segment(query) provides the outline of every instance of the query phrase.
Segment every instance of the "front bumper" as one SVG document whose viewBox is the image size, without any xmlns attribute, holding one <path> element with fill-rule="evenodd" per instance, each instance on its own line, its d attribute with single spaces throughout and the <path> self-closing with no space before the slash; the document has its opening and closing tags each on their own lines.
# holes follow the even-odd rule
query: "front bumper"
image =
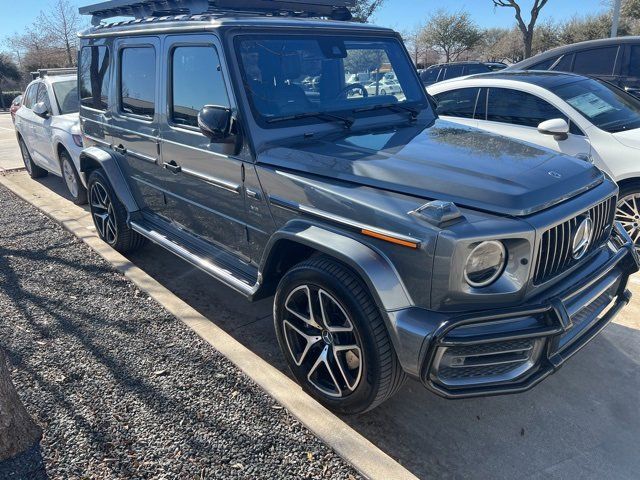
<svg viewBox="0 0 640 480">
<path fill-rule="evenodd" d="M 604 328 L 632 298 L 627 286 L 630 275 L 638 271 L 640 264 L 634 244 L 622 228 L 617 224 L 612 238 L 599 254 L 605 258 L 595 270 L 573 276 L 569 288 L 566 281 L 525 306 L 451 316 L 429 313 L 426 317 L 412 312 L 396 313 L 391 318 L 399 348 L 407 347 L 418 360 L 412 369 L 406 349 L 399 356 L 408 373 L 418 376 L 427 388 L 446 398 L 463 398 L 524 392 L 533 387 L 555 371 L 600 333 Z"/>
</svg>

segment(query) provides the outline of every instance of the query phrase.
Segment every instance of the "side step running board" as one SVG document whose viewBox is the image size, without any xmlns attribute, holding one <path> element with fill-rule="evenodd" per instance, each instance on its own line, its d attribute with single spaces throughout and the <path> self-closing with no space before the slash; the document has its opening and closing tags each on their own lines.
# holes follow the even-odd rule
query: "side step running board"
<svg viewBox="0 0 640 480">
<path fill-rule="evenodd" d="M 149 229 L 137 222 L 131 221 L 130 225 L 132 229 L 150 240 L 168 250 L 179 257 L 225 284 L 231 288 L 248 297 L 253 297 L 260 285 L 259 281 L 252 285 L 245 280 L 239 278 L 228 269 L 207 258 L 196 255 L 183 246 L 171 240 L 161 233 L 155 230 Z"/>
</svg>

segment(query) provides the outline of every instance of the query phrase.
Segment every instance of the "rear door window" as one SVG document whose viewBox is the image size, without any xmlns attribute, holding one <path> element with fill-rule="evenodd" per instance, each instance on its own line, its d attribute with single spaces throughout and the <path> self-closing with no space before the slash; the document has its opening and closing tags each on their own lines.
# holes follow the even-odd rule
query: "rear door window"
<svg viewBox="0 0 640 480">
<path fill-rule="evenodd" d="M 572 70 L 574 54 L 565 54 L 560 60 L 553 68 L 554 71 L 571 72 Z"/>
<path fill-rule="evenodd" d="M 465 88 L 444 92 L 434 96 L 437 103 L 437 114 L 462 118 L 473 118 L 475 109 L 476 102 L 478 95 L 479 88 Z"/>
<path fill-rule="evenodd" d="M 633 77 L 640 78 L 640 45 L 630 45 L 630 56 L 629 63 L 628 76 Z"/>
<path fill-rule="evenodd" d="M 153 47 L 127 47 L 121 50 L 120 73 L 120 111 L 126 114 L 131 114 L 150 118 L 154 116 L 155 108 L 156 66 L 155 51 Z"/>
<path fill-rule="evenodd" d="M 174 48 L 172 56 L 172 93 L 170 118 L 174 124 L 194 127 L 198 126 L 197 119 L 198 113 L 203 106 L 212 105 L 228 107 L 229 101 L 225 84 L 220 68 L 220 61 L 217 52 L 213 46 L 187 46 Z"/>
<path fill-rule="evenodd" d="M 110 65 L 109 52 L 106 46 L 92 46 L 82 48 L 80 56 L 79 69 L 79 80 L 81 105 L 100 110 L 107 110 L 108 106 L 108 90 L 110 75 Z"/>
<path fill-rule="evenodd" d="M 463 75 L 463 68 L 465 68 L 461 65 L 454 65 L 446 67 L 444 78 L 445 80 L 448 79 L 455 78 L 459 77 Z"/>
<path fill-rule="evenodd" d="M 471 64 L 467 66 L 466 70 L 466 74 L 472 75 L 471 74 L 485 73 L 490 71 L 490 68 L 485 65 L 481 64 Z"/>
<path fill-rule="evenodd" d="M 497 88 L 489 89 L 487 120 L 492 121 L 536 128 L 541 123 L 547 120 L 559 118 L 568 119 L 565 115 L 556 108 L 547 102 L 531 94 L 517 90 Z"/>
<path fill-rule="evenodd" d="M 438 68 L 433 68 L 431 69 L 425 70 L 421 75 L 421 80 L 425 83 L 435 83 L 437 80 L 440 69 Z"/>
<path fill-rule="evenodd" d="M 589 75 L 613 75 L 615 63 L 618 50 L 618 46 L 607 47 L 580 51 L 575 54 L 575 59 L 572 71 L 575 73 Z"/>
</svg>

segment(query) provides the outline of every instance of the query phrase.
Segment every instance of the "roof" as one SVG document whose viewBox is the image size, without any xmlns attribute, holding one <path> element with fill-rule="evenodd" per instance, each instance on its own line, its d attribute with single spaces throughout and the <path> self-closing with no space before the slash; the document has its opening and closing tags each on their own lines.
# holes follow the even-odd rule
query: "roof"
<svg viewBox="0 0 640 480">
<path fill-rule="evenodd" d="M 304 27 L 352 30 L 356 29 L 389 33 L 395 33 L 392 29 L 361 23 L 321 19 L 317 18 L 305 18 L 286 16 L 272 16 L 230 13 L 218 13 L 214 14 L 190 15 L 176 15 L 121 21 L 92 27 L 78 34 L 81 38 L 122 35 L 126 33 L 137 33 L 176 32 L 212 30 L 224 27 L 286 27 L 295 28 Z"/>
<path fill-rule="evenodd" d="M 628 36 L 626 37 L 620 37 L 592 40 L 576 43 L 555 48 L 529 58 L 515 64 L 509 67 L 509 70 L 519 70 L 528 67 L 537 63 L 553 57 L 562 55 L 571 52 L 592 48 L 629 43 L 640 43 L 640 36 Z"/>
<path fill-rule="evenodd" d="M 468 76 L 455 78 L 438 83 L 434 85 L 442 85 L 458 81 L 473 80 L 505 80 L 526 83 L 539 86 L 547 89 L 589 78 L 587 77 L 570 73 L 550 71 L 508 71 L 502 70 L 494 72 L 476 74 Z"/>
<path fill-rule="evenodd" d="M 117 17 L 133 17 L 139 20 L 151 17 L 157 17 L 177 15 L 198 15 L 214 13 L 238 13 L 258 15 L 309 17 L 320 17 L 338 20 L 352 20 L 350 9 L 356 6 L 356 0 L 111 0 L 79 8 L 80 15 L 92 15 L 92 25 L 97 26 L 105 19 Z"/>
</svg>

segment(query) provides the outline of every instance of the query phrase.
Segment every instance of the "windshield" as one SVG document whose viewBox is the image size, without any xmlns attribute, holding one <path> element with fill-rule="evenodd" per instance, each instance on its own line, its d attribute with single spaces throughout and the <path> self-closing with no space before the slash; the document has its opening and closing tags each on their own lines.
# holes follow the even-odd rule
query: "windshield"
<svg viewBox="0 0 640 480">
<path fill-rule="evenodd" d="M 640 124 L 640 101 L 623 91 L 605 82 L 588 79 L 564 85 L 550 89 L 577 110 L 588 120 L 602 130 L 612 133 L 639 128 Z"/>
<path fill-rule="evenodd" d="M 55 97 L 61 115 L 79 112 L 79 102 L 77 88 L 77 80 L 67 80 L 65 81 L 56 82 L 52 84 Z"/>
<path fill-rule="evenodd" d="M 340 113 L 344 115 L 353 115 L 360 111 L 407 106 L 429 108 L 423 87 L 417 79 L 413 66 L 398 41 L 392 38 L 387 39 L 326 36 L 278 36 L 267 37 L 240 37 L 237 42 L 244 84 L 256 116 L 268 123 L 275 123 L 278 119 L 294 120 L 303 116 L 316 120 L 322 117 L 314 114 Z M 322 118 L 332 120 L 329 116 L 323 114 Z"/>
</svg>

